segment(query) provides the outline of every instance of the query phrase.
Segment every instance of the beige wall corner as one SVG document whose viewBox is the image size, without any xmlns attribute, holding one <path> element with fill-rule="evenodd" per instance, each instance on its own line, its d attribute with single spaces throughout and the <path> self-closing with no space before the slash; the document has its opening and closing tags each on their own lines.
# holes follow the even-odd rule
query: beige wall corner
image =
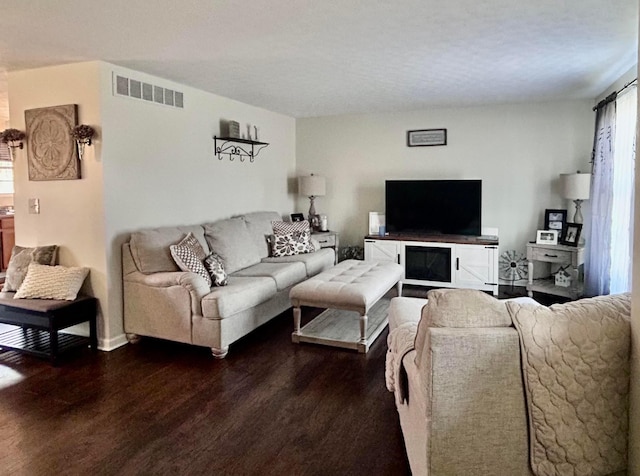
<svg viewBox="0 0 640 476">
<path fill-rule="evenodd" d="M 101 157 L 101 123 L 99 62 L 87 62 L 12 72 L 8 73 L 10 116 L 11 126 L 25 131 L 25 110 L 68 104 L 78 104 L 78 122 L 91 125 L 99 132 L 93 146 L 86 148 L 84 159 L 81 163 L 81 180 L 32 181 L 28 180 L 27 148 L 19 151 L 15 163 L 15 222 L 16 244 L 24 246 L 55 244 L 60 246 L 59 261 L 61 265 L 90 267 L 90 274 L 83 290 L 99 299 L 98 327 L 101 340 L 106 337 L 105 317 L 109 312 L 107 306 L 107 279 L 105 249 L 103 188 L 103 175 Z M 28 210 L 28 198 L 38 198 L 40 202 L 40 214 L 30 214 Z"/>
</svg>

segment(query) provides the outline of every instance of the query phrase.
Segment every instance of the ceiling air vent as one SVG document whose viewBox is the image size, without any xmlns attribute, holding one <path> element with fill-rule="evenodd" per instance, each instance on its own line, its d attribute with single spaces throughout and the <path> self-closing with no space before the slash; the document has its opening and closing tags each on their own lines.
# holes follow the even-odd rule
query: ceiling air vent
<svg viewBox="0 0 640 476">
<path fill-rule="evenodd" d="M 113 92 L 114 96 L 123 96 L 182 109 L 184 108 L 184 97 L 182 92 L 177 91 L 137 80 L 113 73 Z"/>
</svg>

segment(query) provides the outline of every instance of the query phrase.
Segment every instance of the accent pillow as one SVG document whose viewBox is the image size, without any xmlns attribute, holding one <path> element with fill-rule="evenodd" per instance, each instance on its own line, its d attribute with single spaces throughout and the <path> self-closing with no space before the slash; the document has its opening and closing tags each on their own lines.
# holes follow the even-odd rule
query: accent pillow
<svg viewBox="0 0 640 476">
<path fill-rule="evenodd" d="M 223 260 L 219 255 L 213 252 L 204 259 L 204 265 L 206 269 L 210 275 L 212 281 L 215 286 L 226 286 L 228 283 L 228 279 L 227 274 L 224 268 Z"/>
<path fill-rule="evenodd" d="M 73 301 L 76 297 L 83 283 L 89 272 L 89 268 L 81 267 L 73 267 L 44 265 L 33 262 L 28 267 L 27 273 L 20 287 L 14 296 L 14 299 L 23 299 L 27 298 L 36 299 L 48 299 Z"/>
<path fill-rule="evenodd" d="M 272 226 L 274 234 L 278 235 L 278 234 L 282 235 L 287 234 L 298 232 L 310 232 L 309 222 L 305 220 L 298 222 L 272 221 Z"/>
<path fill-rule="evenodd" d="M 272 256 L 275 257 L 294 256 L 295 255 L 314 252 L 315 250 L 309 239 L 310 232 L 307 229 L 307 232 L 295 232 L 287 234 L 274 234 L 271 242 L 272 246 Z"/>
<path fill-rule="evenodd" d="M 30 263 L 33 262 L 44 265 L 55 265 L 57 256 L 58 246 L 54 245 L 35 247 L 22 247 L 17 245 L 13 247 L 10 260 L 7 268 L 5 282 L 2 291 L 5 292 L 17 291 L 25 278 Z"/>
<path fill-rule="evenodd" d="M 190 231 L 184 239 L 177 244 L 169 246 L 173 259 L 181 270 L 187 272 L 192 272 L 203 277 L 210 288 L 212 284 L 211 277 L 204 265 L 203 262 L 207 255 L 202 246 L 195 236 Z"/>
</svg>

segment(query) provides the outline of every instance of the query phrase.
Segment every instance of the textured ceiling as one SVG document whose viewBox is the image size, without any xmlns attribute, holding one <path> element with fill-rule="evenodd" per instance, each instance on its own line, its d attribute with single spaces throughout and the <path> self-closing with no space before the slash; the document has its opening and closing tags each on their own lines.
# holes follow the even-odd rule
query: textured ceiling
<svg viewBox="0 0 640 476">
<path fill-rule="evenodd" d="M 0 69 L 15 70 L 54 64 L 100 59 L 296 117 L 418 109 L 435 106 L 537 101 L 564 98 L 594 98 L 637 62 L 638 0 L 454 0 L 445 2 L 432 0 L 255 0 L 240 2 L 221 0 L 157 0 L 150 2 L 123 0 L 3 0 L 0 21 Z"/>
</svg>

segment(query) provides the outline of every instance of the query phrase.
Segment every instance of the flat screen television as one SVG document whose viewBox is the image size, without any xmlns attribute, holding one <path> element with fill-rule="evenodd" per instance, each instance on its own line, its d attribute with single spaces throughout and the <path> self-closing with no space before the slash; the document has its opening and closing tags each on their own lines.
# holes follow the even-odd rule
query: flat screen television
<svg viewBox="0 0 640 476">
<path fill-rule="evenodd" d="M 433 235 L 437 234 L 481 236 L 481 210 L 482 184 L 481 180 L 387 180 L 385 186 L 385 211 L 386 229 L 389 234 L 418 234 Z"/>
</svg>

